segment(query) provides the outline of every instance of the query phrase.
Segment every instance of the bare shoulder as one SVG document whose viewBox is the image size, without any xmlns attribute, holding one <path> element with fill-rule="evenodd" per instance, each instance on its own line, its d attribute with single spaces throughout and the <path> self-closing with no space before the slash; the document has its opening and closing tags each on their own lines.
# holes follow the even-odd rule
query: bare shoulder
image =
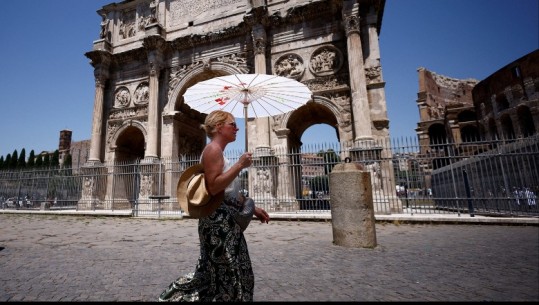
<svg viewBox="0 0 539 305">
<path fill-rule="evenodd" d="M 208 144 L 203 153 L 202 163 L 203 165 L 207 183 L 212 184 L 215 179 L 221 174 L 223 169 L 224 163 L 222 152 L 219 146 L 217 145 Z"/>
<path fill-rule="evenodd" d="M 209 158 L 213 159 L 218 157 L 222 155 L 222 152 L 219 146 L 215 144 L 211 143 L 210 142 L 205 148 L 203 152 L 203 157 L 205 158 Z"/>
<path fill-rule="evenodd" d="M 213 164 L 217 163 L 218 164 L 222 164 L 222 162 L 224 162 L 223 158 L 223 154 L 221 149 L 218 145 L 211 143 L 204 148 L 202 159 L 204 162 L 205 160 L 209 161 L 209 163 Z"/>
</svg>

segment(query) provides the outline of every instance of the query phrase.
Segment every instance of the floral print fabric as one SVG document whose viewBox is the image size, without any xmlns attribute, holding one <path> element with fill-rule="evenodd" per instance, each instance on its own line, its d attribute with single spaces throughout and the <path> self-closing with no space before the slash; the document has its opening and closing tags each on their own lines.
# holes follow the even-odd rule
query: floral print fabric
<svg viewBox="0 0 539 305">
<path fill-rule="evenodd" d="M 200 241 L 200 255 L 194 272 L 180 277 L 169 285 L 160 295 L 159 301 L 253 301 L 254 276 L 245 238 L 234 218 L 235 213 L 239 213 L 236 208 L 223 203 L 215 212 L 208 216 L 199 219 L 198 230 Z"/>
</svg>

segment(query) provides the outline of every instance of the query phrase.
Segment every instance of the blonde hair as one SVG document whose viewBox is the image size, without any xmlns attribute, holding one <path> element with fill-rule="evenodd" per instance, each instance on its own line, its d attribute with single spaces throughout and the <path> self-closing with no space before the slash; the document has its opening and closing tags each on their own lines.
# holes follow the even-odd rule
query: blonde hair
<svg viewBox="0 0 539 305">
<path fill-rule="evenodd" d="M 216 131 L 216 127 L 220 124 L 224 124 L 232 115 L 228 112 L 221 110 L 215 110 L 206 116 L 206 118 L 204 124 L 201 124 L 201 128 L 204 129 L 208 138 L 212 139 L 214 134 Z"/>
</svg>

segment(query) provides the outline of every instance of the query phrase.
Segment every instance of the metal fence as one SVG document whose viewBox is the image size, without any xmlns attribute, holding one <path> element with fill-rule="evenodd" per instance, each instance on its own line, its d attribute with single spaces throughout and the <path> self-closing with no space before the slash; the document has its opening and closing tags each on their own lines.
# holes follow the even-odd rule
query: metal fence
<svg viewBox="0 0 539 305">
<path fill-rule="evenodd" d="M 299 150 L 285 151 L 273 150 L 255 154 L 253 166 L 239 174 L 242 186 L 256 202 L 270 212 L 329 213 L 330 206 L 329 174 L 336 164 L 348 158 L 351 162 L 360 164 L 371 176 L 375 214 L 413 213 L 462 213 L 505 216 L 539 216 L 539 210 L 536 204 L 536 195 L 539 191 L 539 139 L 535 137 L 508 141 L 470 142 L 461 144 L 443 143 L 421 147 L 414 138 L 375 143 L 368 149 L 358 149 L 351 143 L 304 145 Z M 182 172 L 188 167 L 198 162 L 200 156 L 182 156 L 179 160 L 164 159 L 151 161 L 139 160 L 128 162 L 116 162 L 73 168 L 47 168 L 6 171 L 0 170 L 0 201 L 3 209 L 60 209 L 83 210 L 131 210 L 134 216 L 149 216 L 182 215 L 176 196 L 176 185 Z M 241 155 L 241 151 L 228 151 L 225 156 L 233 163 Z"/>
</svg>

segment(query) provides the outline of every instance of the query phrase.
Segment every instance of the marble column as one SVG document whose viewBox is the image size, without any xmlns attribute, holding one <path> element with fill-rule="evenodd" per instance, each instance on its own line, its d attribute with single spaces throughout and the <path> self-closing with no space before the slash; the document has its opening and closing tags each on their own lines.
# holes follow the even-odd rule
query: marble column
<svg viewBox="0 0 539 305">
<path fill-rule="evenodd" d="M 272 173 L 268 166 L 276 160 L 272 155 L 270 145 L 270 117 L 255 118 L 255 129 L 256 135 L 250 137 L 249 151 L 253 152 L 255 159 L 254 166 L 249 169 L 249 193 L 257 198 L 257 203 L 269 210 L 273 210 L 272 202 L 275 199 L 271 191 L 274 187 L 273 180 L 275 173 Z M 257 23 L 252 26 L 252 31 L 254 59 L 254 73 L 261 74 L 267 74 L 266 67 L 266 53 L 267 37 L 264 25 Z M 258 173 L 265 171 L 269 172 L 268 180 L 261 181 Z M 252 147 L 255 142 L 254 152 Z"/>
<path fill-rule="evenodd" d="M 255 73 L 260 74 L 266 74 L 266 55 L 265 57 L 267 39 L 266 32 L 262 24 L 257 24 L 253 26 L 252 32 L 255 60 Z M 270 117 L 265 117 L 256 119 L 256 140 L 255 156 L 266 156 L 270 155 Z"/>
<path fill-rule="evenodd" d="M 159 119 L 160 110 L 159 99 L 159 78 L 163 63 L 163 59 L 162 48 L 165 42 L 158 36 L 154 36 L 146 39 L 145 42 L 145 46 L 148 50 L 149 85 L 149 98 L 148 107 L 147 134 L 148 136 L 146 142 L 145 159 L 157 159 L 158 157 L 159 133 L 158 135 L 160 122 Z"/>
<path fill-rule="evenodd" d="M 85 54 L 91 61 L 91 63 L 94 68 L 95 86 L 94 104 L 90 148 L 90 155 L 85 165 L 81 168 L 81 172 L 84 177 L 82 189 L 82 195 L 77 204 L 77 208 L 81 210 L 95 209 L 97 207 L 104 207 L 103 203 L 105 199 L 106 191 L 104 186 L 106 183 L 106 173 L 107 169 L 104 167 L 101 159 L 102 145 L 105 135 L 103 129 L 105 120 L 104 115 L 104 99 L 106 83 L 109 78 L 109 70 L 111 58 L 111 54 L 107 51 L 99 50 L 95 50 Z"/>
<path fill-rule="evenodd" d="M 350 81 L 352 100 L 352 110 L 354 118 L 354 125 L 355 137 L 354 142 L 357 144 L 366 141 L 373 141 L 372 135 L 370 111 L 367 92 L 365 70 L 364 60 L 360 35 L 359 16 L 359 9 L 358 4 L 351 1 L 345 1 L 342 13 L 343 13 L 344 26 L 347 38 L 347 45 L 349 68 Z"/>
<path fill-rule="evenodd" d="M 104 84 L 106 80 L 96 76 L 95 81 L 95 89 L 94 104 L 93 113 L 92 130 L 90 151 L 89 162 L 100 162 L 101 141 L 102 133 L 103 111 L 103 98 Z"/>
<path fill-rule="evenodd" d="M 158 73 L 155 68 L 150 70 L 149 85 L 149 92 L 148 115 L 147 127 L 148 129 L 148 136 L 145 153 L 145 158 L 157 158 L 158 138 L 158 106 L 158 87 L 159 89 Z"/>
<path fill-rule="evenodd" d="M 90 149 L 90 153 L 88 161 L 90 163 L 101 163 L 102 140 L 103 138 L 104 106 L 104 90 L 106 82 L 109 77 L 109 73 L 110 57 L 100 52 L 93 52 L 93 54 L 88 54 L 94 67 L 95 85 L 94 105 L 93 114 L 92 129 Z"/>
<path fill-rule="evenodd" d="M 253 42 L 255 58 L 254 62 L 255 66 L 255 73 L 262 74 L 266 74 L 266 55 L 265 57 L 266 49 L 267 36 L 263 25 L 259 24 L 254 25 L 252 30 Z"/>
</svg>

